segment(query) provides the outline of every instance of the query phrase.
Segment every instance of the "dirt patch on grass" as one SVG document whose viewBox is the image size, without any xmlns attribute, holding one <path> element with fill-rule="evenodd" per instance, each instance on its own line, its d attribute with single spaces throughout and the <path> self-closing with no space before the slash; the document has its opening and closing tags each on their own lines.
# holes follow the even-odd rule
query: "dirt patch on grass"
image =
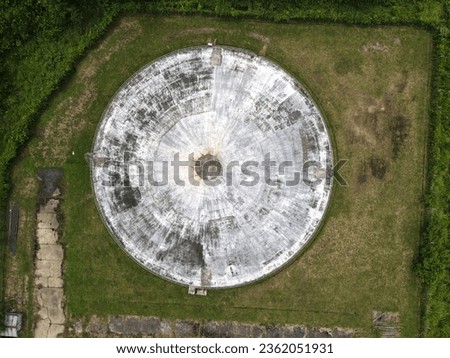
<svg viewBox="0 0 450 358">
<path fill-rule="evenodd" d="M 386 161 L 382 158 L 377 156 L 372 156 L 369 161 L 369 165 L 371 169 L 372 176 L 378 179 L 382 180 L 384 177 L 386 173 L 387 167 Z"/>
<path fill-rule="evenodd" d="M 264 43 L 264 44 L 260 51 L 259 52 L 259 56 L 266 56 L 267 51 L 268 47 L 268 43 Z"/>
<path fill-rule="evenodd" d="M 142 29 L 138 20 L 133 18 L 122 18 L 117 26 L 112 30 L 111 35 L 107 37 L 93 53 L 89 56 L 88 60 L 81 65 L 79 70 L 82 82 L 89 78 L 92 78 L 104 64 L 110 60 L 112 55 L 120 50 L 141 35 Z"/>
<path fill-rule="evenodd" d="M 397 159 L 398 156 L 409 133 L 410 127 L 410 120 L 403 115 L 399 115 L 395 116 L 390 124 L 390 133 L 392 149 L 392 153 L 393 159 Z"/>
<path fill-rule="evenodd" d="M 387 170 L 387 164 L 385 159 L 376 155 L 372 155 L 368 160 L 363 160 L 359 167 L 357 181 L 359 185 L 361 185 L 367 182 L 369 175 L 379 180 L 383 180 Z"/>
<path fill-rule="evenodd" d="M 364 45 L 363 46 L 363 51 L 366 52 L 389 52 L 389 49 L 386 45 L 379 42 L 371 42 Z"/>
<path fill-rule="evenodd" d="M 37 191 L 37 186 L 38 188 L 37 181 L 32 177 L 27 177 L 22 179 L 24 180 L 22 181 L 20 186 L 18 187 L 17 188 L 19 195 L 23 197 L 30 197 L 34 196 Z"/>
<path fill-rule="evenodd" d="M 270 39 L 269 37 L 256 32 L 249 32 L 249 36 L 261 41 L 265 44 L 269 44 L 270 43 Z"/>
<path fill-rule="evenodd" d="M 409 97 L 407 91 L 408 82 L 404 80 L 392 82 L 390 87 L 382 97 L 376 98 L 373 97 L 369 98 L 360 97 L 358 106 L 360 110 L 354 111 L 350 116 L 352 124 L 346 128 L 348 142 L 354 145 L 366 145 L 370 146 L 377 151 L 378 155 L 383 157 L 386 165 L 389 159 L 396 160 L 403 149 L 411 129 L 411 121 L 409 118 L 409 112 L 405 107 L 405 98 Z M 372 168 L 380 166 L 370 158 L 369 164 Z M 376 170 L 378 174 L 382 173 Z M 374 175 L 376 178 L 380 175 Z"/>
<path fill-rule="evenodd" d="M 210 27 L 203 27 L 199 28 L 190 28 L 178 33 L 166 36 L 167 41 L 168 40 L 172 40 L 183 37 L 191 35 L 198 35 L 209 34 L 213 33 L 218 30 L 216 29 L 218 28 Z M 208 42 L 213 42 L 213 40 L 209 38 L 208 37 Z M 232 29 L 228 31 L 232 32 Z"/>
</svg>

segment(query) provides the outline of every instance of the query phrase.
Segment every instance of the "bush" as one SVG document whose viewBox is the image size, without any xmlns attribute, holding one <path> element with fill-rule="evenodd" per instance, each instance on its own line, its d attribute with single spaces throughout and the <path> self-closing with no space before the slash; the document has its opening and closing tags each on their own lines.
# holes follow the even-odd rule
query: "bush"
<svg viewBox="0 0 450 358">
<path fill-rule="evenodd" d="M 448 34 L 448 29 L 444 24 L 437 29 L 435 42 L 437 45 L 435 49 L 434 84 L 432 100 L 432 108 L 430 128 L 428 165 L 429 169 L 428 182 L 429 186 L 426 197 L 426 225 L 421 246 L 417 270 L 418 274 L 425 286 L 426 305 L 424 312 L 424 335 L 431 337 L 450 337 L 450 248 L 449 233 L 450 221 L 448 213 L 449 209 L 450 175 L 449 171 L 450 155 L 449 149 L 450 145 L 450 104 L 448 96 L 450 92 L 450 40 Z"/>
</svg>

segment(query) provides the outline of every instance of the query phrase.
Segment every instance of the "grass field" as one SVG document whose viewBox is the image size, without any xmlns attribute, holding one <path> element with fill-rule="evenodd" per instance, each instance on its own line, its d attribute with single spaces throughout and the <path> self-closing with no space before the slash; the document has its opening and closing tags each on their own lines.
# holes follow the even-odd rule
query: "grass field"
<svg viewBox="0 0 450 358">
<path fill-rule="evenodd" d="M 283 24 L 198 18 L 136 16 L 122 18 L 76 67 L 76 71 L 53 98 L 34 129 L 35 134 L 21 154 L 13 169 L 13 198 L 21 207 L 21 229 L 17 257 L 7 255 L 6 299 L 23 294 L 23 305 L 31 306 L 30 289 L 37 189 L 36 168 L 53 166 L 63 168 L 65 176 L 63 212 L 65 218 L 63 239 L 66 246 L 65 280 L 68 314 L 74 319 L 99 315 L 120 314 L 153 315 L 171 318 L 230 320 L 266 323 L 298 323 L 318 327 L 355 327 L 363 337 L 376 335 L 372 328 L 372 310 L 399 312 L 402 336 L 417 336 L 419 329 L 419 285 L 412 269 L 421 234 L 423 178 L 428 116 L 429 81 L 431 62 L 431 37 L 426 31 L 399 27 L 363 28 L 337 25 Z M 188 297 L 187 289 L 164 281 L 145 271 L 123 252 L 109 235 L 100 218 L 93 199 L 85 153 L 90 152 L 95 130 L 105 107 L 117 89 L 131 74 L 150 61 L 173 50 L 214 40 L 218 43 L 242 47 L 258 53 L 262 52 L 290 72 L 307 87 L 323 111 L 334 139 L 336 159 L 349 159 L 341 173 L 349 184 L 344 187 L 336 186 L 326 222 L 313 244 L 291 265 L 274 276 L 252 285 L 234 289 L 209 291 L 207 297 Z"/>
</svg>

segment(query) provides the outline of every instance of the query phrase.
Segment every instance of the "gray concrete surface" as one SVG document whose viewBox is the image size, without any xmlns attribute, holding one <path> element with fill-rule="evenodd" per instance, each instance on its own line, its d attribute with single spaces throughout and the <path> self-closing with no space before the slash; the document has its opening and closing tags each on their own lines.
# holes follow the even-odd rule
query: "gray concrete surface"
<svg viewBox="0 0 450 358">
<path fill-rule="evenodd" d="M 81 322 L 76 322 L 73 327 L 69 330 L 77 336 L 81 336 L 85 332 L 94 337 L 109 337 L 113 336 L 126 337 L 176 337 L 180 338 L 197 337 L 220 337 L 241 338 L 264 337 L 302 338 L 304 337 L 313 338 L 336 337 L 334 338 L 353 337 L 356 332 L 352 329 L 346 329 L 337 327 L 333 328 L 311 328 L 300 325 L 265 325 L 246 323 L 227 321 L 204 321 L 182 320 L 168 320 L 155 317 L 127 316 L 113 316 L 102 318 L 92 316 L 84 329 Z"/>
<path fill-rule="evenodd" d="M 271 274 L 296 256 L 312 237 L 323 216 L 330 196 L 331 184 L 326 178 L 326 168 L 332 166 L 332 148 L 323 118 L 305 89 L 280 67 L 260 56 L 232 47 L 206 46 L 181 50 L 163 57 L 145 67 L 128 80 L 116 94 L 105 111 L 98 129 L 90 158 L 93 188 L 99 210 L 106 225 L 119 245 L 140 264 L 157 275 L 183 285 L 208 288 L 230 287 L 246 284 Z M 268 152 L 277 164 L 292 160 L 293 166 L 281 173 L 272 167 L 271 176 L 274 186 L 261 181 L 253 186 L 246 186 L 254 177 L 238 168 L 229 169 L 231 161 L 256 161 L 260 164 L 251 168 L 260 178 L 265 176 L 261 163 Z M 211 187 L 200 172 L 191 169 L 207 155 L 220 163 L 221 184 Z M 148 174 L 161 181 L 164 160 L 172 162 L 176 153 L 189 164 L 179 170 L 180 179 L 186 183 L 182 186 L 174 183 L 174 168 L 168 163 L 168 185 L 156 186 L 147 181 Z M 307 161 L 317 161 L 317 168 L 312 168 L 309 179 L 318 182 L 314 187 L 302 181 L 293 187 L 287 184 Z M 127 178 L 121 164 L 125 161 L 132 162 Z M 232 184 L 227 186 L 224 176 L 233 174 Z M 147 165 L 154 162 L 153 169 Z M 144 171 L 144 182 L 140 181 Z"/>
</svg>

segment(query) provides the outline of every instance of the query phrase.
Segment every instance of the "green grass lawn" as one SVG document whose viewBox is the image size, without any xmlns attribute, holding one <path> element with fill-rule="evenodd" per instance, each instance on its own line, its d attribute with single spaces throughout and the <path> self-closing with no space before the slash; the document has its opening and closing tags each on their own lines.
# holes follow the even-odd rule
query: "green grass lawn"
<svg viewBox="0 0 450 358">
<path fill-rule="evenodd" d="M 22 278 L 30 274 L 34 235 L 33 224 L 37 193 L 36 168 L 53 166 L 63 168 L 65 176 L 63 211 L 64 217 L 63 241 L 66 245 L 65 276 L 67 306 L 70 317 L 76 319 L 93 315 L 126 314 L 209 320 L 231 320 L 265 323 L 295 323 L 318 327 L 355 327 L 363 337 L 376 334 L 372 329 L 372 310 L 399 312 L 402 336 L 417 336 L 419 329 L 419 285 L 412 268 L 421 234 L 423 177 L 428 118 L 429 80 L 431 64 L 431 37 L 426 31 L 399 27 L 362 28 L 350 26 L 303 24 L 280 24 L 246 21 L 230 21 L 211 18 L 134 16 L 122 18 L 100 42 L 77 64 L 75 72 L 52 99 L 35 128 L 35 134 L 16 162 L 13 173 L 13 197 L 21 206 L 26 228 L 20 232 L 19 257 L 6 257 L 11 262 L 6 287 L 7 298 L 30 283 Z M 334 139 L 336 159 L 349 159 L 341 173 L 349 184 L 344 187 L 336 186 L 326 222 L 310 247 L 284 270 L 260 282 L 240 288 L 210 291 L 207 297 L 188 296 L 186 288 L 165 281 L 147 272 L 126 255 L 110 236 L 97 212 L 90 184 L 90 172 L 84 156 L 91 148 L 95 131 L 104 109 L 120 85 L 138 69 L 161 55 L 180 48 L 213 42 L 245 48 L 256 53 L 265 52 L 266 56 L 281 65 L 307 87 L 322 110 Z M 22 285 L 20 289 L 14 285 L 18 278 Z M 18 267 L 21 261 L 29 262 L 25 267 Z"/>
</svg>

